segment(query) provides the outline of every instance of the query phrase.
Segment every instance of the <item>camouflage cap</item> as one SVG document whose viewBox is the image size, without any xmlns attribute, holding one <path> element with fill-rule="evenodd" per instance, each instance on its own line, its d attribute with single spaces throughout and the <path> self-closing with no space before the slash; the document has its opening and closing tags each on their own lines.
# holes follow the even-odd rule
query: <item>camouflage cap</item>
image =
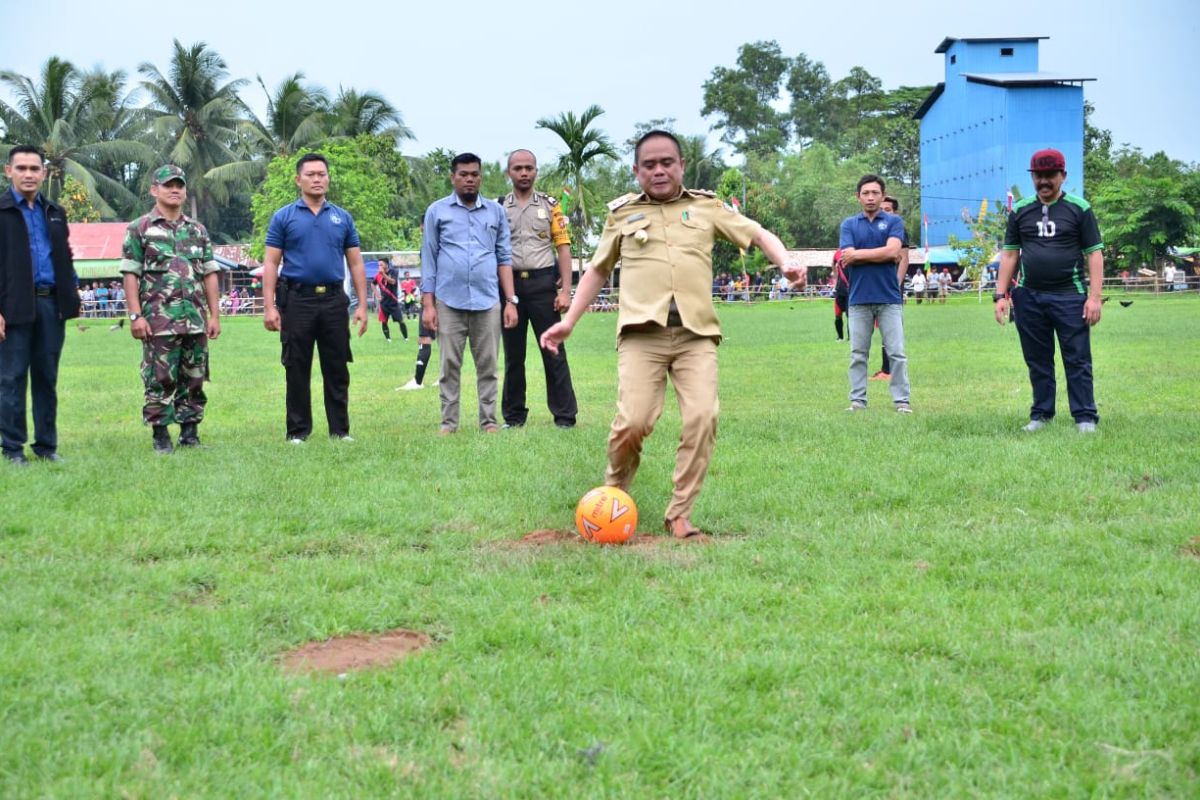
<svg viewBox="0 0 1200 800">
<path fill-rule="evenodd" d="M 172 180 L 177 179 L 186 185 L 186 176 L 183 170 L 179 167 L 175 165 L 165 165 L 156 170 L 153 175 L 153 185 L 160 185 Z"/>
</svg>

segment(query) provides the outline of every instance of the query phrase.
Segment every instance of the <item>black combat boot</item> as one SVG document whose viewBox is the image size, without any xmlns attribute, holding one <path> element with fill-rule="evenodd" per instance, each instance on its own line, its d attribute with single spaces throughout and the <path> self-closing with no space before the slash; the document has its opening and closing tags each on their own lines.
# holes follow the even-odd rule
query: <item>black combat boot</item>
<svg viewBox="0 0 1200 800">
<path fill-rule="evenodd" d="M 201 443 L 198 436 L 197 427 L 198 423 L 194 422 L 182 423 L 178 443 L 182 447 L 198 447 Z"/>
<path fill-rule="evenodd" d="M 171 454 L 174 449 L 170 437 L 169 431 L 166 425 L 153 425 L 153 448 L 156 453 L 161 454 Z"/>
</svg>

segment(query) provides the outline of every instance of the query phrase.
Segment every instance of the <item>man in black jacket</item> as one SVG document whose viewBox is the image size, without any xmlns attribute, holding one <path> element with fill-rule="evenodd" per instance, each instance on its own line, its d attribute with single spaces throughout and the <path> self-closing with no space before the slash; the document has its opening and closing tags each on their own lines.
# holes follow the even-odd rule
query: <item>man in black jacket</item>
<svg viewBox="0 0 1200 800">
<path fill-rule="evenodd" d="M 42 153 L 35 146 L 21 145 L 11 149 L 4 170 L 12 189 L 0 193 L 0 445 L 3 457 L 16 466 L 28 464 L 23 448 L 28 438 L 26 420 L 26 386 L 31 383 L 34 426 L 33 454 L 44 461 L 58 461 L 56 422 L 58 365 L 65 336 L 65 319 L 78 317 L 80 304 L 68 236 L 68 225 L 64 210 L 41 195 L 40 188 L 47 173 Z"/>
</svg>

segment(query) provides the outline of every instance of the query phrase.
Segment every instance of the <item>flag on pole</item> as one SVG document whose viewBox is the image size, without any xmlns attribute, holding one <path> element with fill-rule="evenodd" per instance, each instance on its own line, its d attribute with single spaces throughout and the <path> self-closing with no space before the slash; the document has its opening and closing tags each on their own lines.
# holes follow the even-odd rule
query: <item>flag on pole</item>
<svg viewBox="0 0 1200 800">
<path fill-rule="evenodd" d="M 741 214 L 741 209 L 739 199 L 735 196 L 731 196 L 730 203 L 733 209 L 736 213 Z"/>
<path fill-rule="evenodd" d="M 1010 189 L 1007 193 L 1007 209 L 1010 213 L 1013 210 L 1014 196 Z"/>
<path fill-rule="evenodd" d="M 564 185 L 560 198 L 560 207 L 565 218 L 569 213 L 569 202 L 571 198 L 570 190 Z"/>
</svg>

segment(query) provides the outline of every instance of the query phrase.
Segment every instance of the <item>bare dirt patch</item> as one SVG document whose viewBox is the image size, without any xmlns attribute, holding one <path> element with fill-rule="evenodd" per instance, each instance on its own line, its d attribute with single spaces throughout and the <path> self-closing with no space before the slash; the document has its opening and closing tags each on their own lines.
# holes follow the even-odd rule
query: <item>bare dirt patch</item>
<svg viewBox="0 0 1200 800">
<path fill-rule="evenodd" d="M 1200 536 L 1194 536 L 1185 544 L 1180 547 L 1180 554 L 1185 557 L 1200 560 Z"/>
<path fill-rule="evenodd" d="M 654 536 L 636 533 L 622 545 L 594 545 L 586 541 L 575 532 L 555 529 L 540 529 L 531 532 L 516 540 L 505 540 L 490 542 L 489 545 L 503 549 L 527 550 L 556 545 L 577 546 L 608 546 L 638 548 L 659 548 L 677 545 L 704 544 L 712 541 L 708 535 L 701 534 L 680 540 L 667 535 Z"/>
<path fill-rule="evenodd" d="M 385 667 L 432 645 L 432 638 L 425 633 L 404 629 L 396 629 L 377 634 L 350 634 L 329 639 L 324 641 L 307 643 L 284 653 L 281 660 L 284 670 L 293 674 L 318 673 L 341 674 L 352 671 L 358 671 Z"/>
</svg>

